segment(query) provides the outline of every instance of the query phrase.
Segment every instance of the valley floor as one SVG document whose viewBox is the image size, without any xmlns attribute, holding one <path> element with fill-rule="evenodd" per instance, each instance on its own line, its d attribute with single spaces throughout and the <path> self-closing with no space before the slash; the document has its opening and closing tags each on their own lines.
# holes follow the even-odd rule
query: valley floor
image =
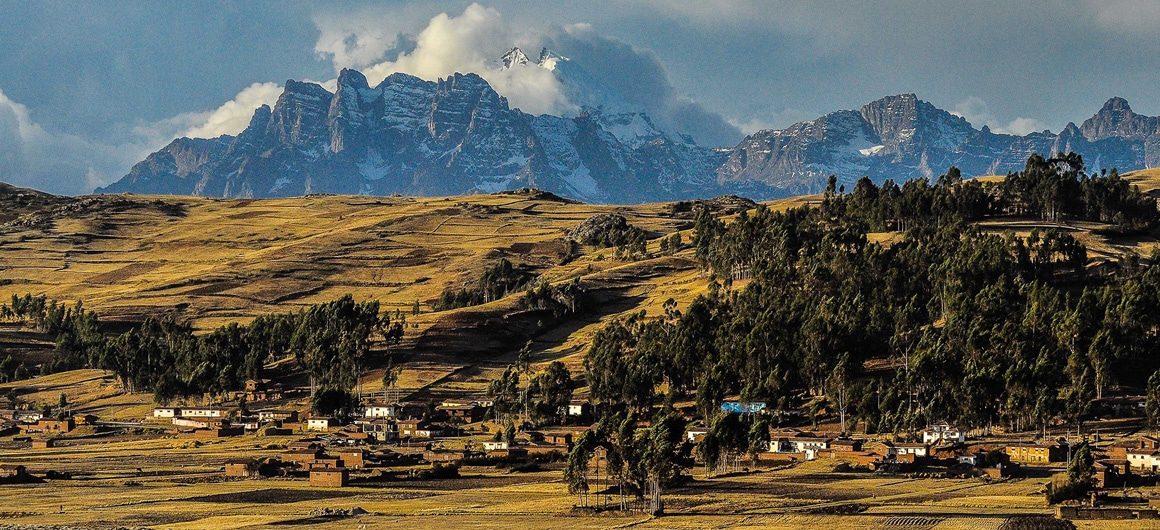
<svg viewBox="0 0 1160 530">
<path fill-rule="evenodd" d="M 997 528 L 1011 515 L 1052 513 L 1041 493 L 1048 478 L 1025 478 L 990 483 L 975 479 L 933 479 L 858 473 L 833 473 L 836 461 L 820 460 L 791 467 L 705 478 L 697 468 L 692 483 L 665 493 L 666 515 L 574 515 L 575 496 L 567 494 L 558 467 L 530 473 L 513 473 L 489 467 L 464 467 L 456 480 L 374 481 L 370 472 L 356 473 L 347 488 L 315 488 L 302 479 L 223 480 L 220 464 L 228 458 L 270 456 L 295 437 L 243 437 L 202 442 L 166 437 L 129 440 L 77 441 L 66 447 L 31 450 L 22 442 L 0 441 L 0 462 L 24 465 L 36 476 L 51 470 L 74 473 L 71 479 L 1 487 L 0 518 L 2 525 L 155 528 L 434 528 L 452 526 L 459 528 L 798 528 L 821 526 L 833 528 Z M 347 509 L 358 507 L 371 513 L 348 518 L 311 515 L 320 508 Z M 590 504 L 602 504 L 601 496 L 591 495 Z M 865 511 L 848 515 L 826 515 L 853 512 L 855 507 Z M 615 505 L 619 500 L 611 495 L 606 501 Z"/>
</svg>

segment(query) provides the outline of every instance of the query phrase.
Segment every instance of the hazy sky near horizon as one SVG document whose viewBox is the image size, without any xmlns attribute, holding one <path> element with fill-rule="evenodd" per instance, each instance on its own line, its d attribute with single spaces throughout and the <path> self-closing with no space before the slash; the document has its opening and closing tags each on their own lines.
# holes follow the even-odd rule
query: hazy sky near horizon
<svg viewBox="0 0 1160 530">
<path fill-rule="evenodd" d="M 177 136 L 236 134 L 258 105 L 275 101 L 286 79 L 332 82 L 341 67 L 360 68 L 373 81 L 397 70 L 429 78 L 478 69 L 512 104 L 530 112 L 574 113 L 576 107 L 552 79 L 532 70 L 499 73 L 498 56 L 515 44 L 534 57 L 543 45 L 569 57 L 665 122 L 687 130 L 707 145 L 733 145 L 746 133 L 785 126 L 839 109 L 853 109 L 882 96 L 911 92 L 941 108 L 963 115 L 975 126 L 1020 134 L 1083 122 L 1111 96 L 1125 96 L 1138 114 L 1160 115 L 1160 2 L 1137 0 L 1081 0 L 1005 2 L 885 1 L 878 2 L 622 0 L 618 2 L 410 1 L 312 3 L 290 2 L 0 2 L 0 181 L 59 193 L 80 194 L 119 179 L 136 163 Z"/>
</svg>

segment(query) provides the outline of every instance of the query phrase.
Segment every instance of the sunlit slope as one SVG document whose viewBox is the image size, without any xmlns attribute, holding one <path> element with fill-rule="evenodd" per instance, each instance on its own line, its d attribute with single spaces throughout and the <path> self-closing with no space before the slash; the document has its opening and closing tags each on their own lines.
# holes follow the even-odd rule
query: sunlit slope
<svg viewBox="0 0 1160 530">
<path fill-rule="evenodd" d="M 397 387 L 418 398 L 478 395 L 512 361 L 525 342 L 532 341 L 533 364 L 539 368 L 557 359 L 579 374 L 592 336 L 608 320 L 644 310 L 658 316 L 669 297 L 683 310 L 709 283 L 688 247 L 672 256 L 660 254 L 660 239 L 679 231 L 685 244 L 691 242 L 693 215 L 690 205 L 654 204 L 627 206 L 584 205 L 532 192 L 440 198 L 322 196 L 263 200 L 219 200 L 183 197 L 106 196 L 73 201 L 37 196 L 17 220 L 0 225 L 0 301 L 14 294 L 34 293 L 69 302 L 81 299 L 107 321 L 137 321 L 148 315 L 171 313 L 203 330 L 232 321 L 245 322 L 258 314 L 289 311 L 352 294 L 359 300 L 375 299 L 407 316 L 408 328 L 399 350 L 407 361 Z M 579 313 L 562 316 L 523 308 L 518 292 L 485 305 L 435 312 L 431 305 L 444 291 L 474 284 L 484 269 L 501 257 L 550 282 L 564 282 L 580 276 L 586 292 Z M 571 252 L 563 234 L 590 217 L 616 211 L 649 233 L 650 258 L 634 261 L 615 260 L 613 249 L 582 247 Z M 1111 259 L 1128 250 L 1147 256 L 1157 244 L 1152 236 L 1112 236 L 1097 223 L 1049 223 L 1037 219 L 997 218 L 982 222 L 985 230 L 1026 236 L 1032 229 L 1055 228 L 1070 231 L 1088 246 L 1094 259 Z M 0 333 L 4 347 L 32 365 L 51 356 L 51 337 L 32 334 L 10 322 Z M 822 197 L 814 195 L 765 203 L 773 210 L 820 204 Z M 381 374 L 373 361 L 363 379 L 365 391 L 379 391 Z M 89 406 L 120 418 L 112 409 L 130 405 L 96 400 Z M 901 240 L 900 233 L 869 234 L 872 241 L 891 244 Z M 1136 172 L 1126 177 L 1160 184 L 1160 172 Z M 417 300 L 421 314 L 410 314 Z"/>
<path fill-rule="evenodd" d="M 40 293 L 59 300 L 82 300 L 106 314 L 136 315 L 175 308 L 203 324 L 324 301 L 352 292 L 357 298 L 377 298 L 392 306 L 410 309 L 416 299 L 425 307 L 446 288 L 472 282 L 484 264 L 502 257 L 546 271 L 566 258 L 562 232 L 596 213 L 619 210 L 646 230 L 670 231 L 680 222 L 659 217 L 660 207 L 617 208 L 582 205 L 508 194 L 434 199 L 336 197 L 332 196 L 257 201 L 184 198 L 131 198 L 142 205 L 129 208 L 96 208 L 55 218 L 38 226 L 10 229 L 0 236 L 0 259 L 8 285 L 0 287 L 0 296 L 25 292 Z M 153 207 L 153 200 L 164 204 L 168 209 Z"/>
<path fill-rule="evenodd" d="M 1122 175 L 1123 178 L 1136 185 L 1142 192 L 1154 197 L 1160 195 L 1160 168 L 1153 168 L 1129 172 Z"/>
<path fill-rule="evenodd" d="M 659 315 L 663 301 L 673 297 L 682 307 L 705 290 L 707 281 L 687 248 L 673 256 L 659 255 L 660 239 L 680 230 L 685 243 L 691 241 L 692 212 L 689 205 L 660 204 L 604 206 L 580 204 L 537 192 L 499 194 L 441 198 L 321 196 L 260 200 L 222 200 L 182 197 L 102 196 L 61 204 L 39 196 L 40 209 L 0 228 L 0 298 L 31 292 L 66 301 L 82 300 L 108 320 L 139 320 L 147 315 L 170 312 L 204 329 L 266 313 L 288 311 L 351 294 L 360 300 L 377 299 L 388 309 L 406 313 L 409 326 L 403 347 L 421 353 L 499 360 L 494 353 L 511 353 L 531 338 L 545 359 L 562 358 L 576 367 L 592 333 L 608 318 L 645 309 Z M 562 318 L 521 310 L 518 294 L 482 306 L 432 313 L 432 304 L 443 291 L 473 284 L 485 267 L 503 257 L 551 282 L 582 278 L 589 298 L 579 317 Z M 633 262 L 615 260 L 611 249 L 581 248 L 571 255 L 563 233 L 595 214 L 617 211 L 649 233 L 652 258 Z M 1071 231 L 1088 245 L 1094 258 L 1110 258 L 1128 250 L 1147 255 L 1156 244 L 1152 237 L 1116 238 L 1098 233 L 1100 226 L 1092 223 L 1046 223 L 1032 219 L 996 219 L 983 222 L 985 229 L 1026 234 L 1035 228 L 1055 227 Z M 765 203 L 776 210 L 821 202 L 817 195 Z M 1160 171 L 1150 170 L 1127 175 L 1140 183 L 1160 182 Z M 897 242 L 898 234 L 871 234 L 872 241 Z M 417 300 L 422 314 L 410 315 Z"/>
<path fill-rule="evenodd" d="M 599 322 L 611 316 L 646 309 L 655 314 L 670 296 L 684 304 L 706 288 L 688 249 L 674 256 L 659 256 L 659 239 L 680 230 L 686 243 L 691 238 L 692 211 L 665 204 L 626 206 L 584 205 L 535 192 L 441 198 L 320 196 L 269 200 L 219 200 L 185 197 L 108 196 L 82 199 L 66 207 L 42 209 L 0 230 L 0 301 L 14 294 L 33 293 L 68 302 L 80 300 L 107 320 L 137 321 L 151 314 L 171 313 L 204 329 L 266 313 L 288 311 L 351 294 L 360 300 L 375 299 L 407 315 L 409 325 L 402 347 L 415 353 L 493 361 L 532 338 L 553 356 L 578 353 Z M 581 277 L 588 294 L 580 315 L 563 318 L 520 309 L 518 293 L 486 305 L 432 313 L 432 304 L 443 291 L 474 284 L 482 270 L 502 257 L 551 282 Z M 649 250 L 659 257 L 633 262 L 615 260 L 612 249 L 581 248 L 571 256 L 563 233 L 596 214 L 617 211 L 650 234 Z M 411 314 L 417 300 L 422 314 Z"/>
</svg>

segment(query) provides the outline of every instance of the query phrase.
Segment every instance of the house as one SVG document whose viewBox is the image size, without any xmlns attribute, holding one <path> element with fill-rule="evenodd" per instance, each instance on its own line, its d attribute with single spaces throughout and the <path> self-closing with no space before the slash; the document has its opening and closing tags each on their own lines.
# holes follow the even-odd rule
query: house
<svg viewBox="0 0 1160 530">
<path fill-rule="evenodd" d="M 12 416 L 13 420 L 20 423 L 35 423 L 44 418 L 43 413 L 35 410 L 18 410 L 13 411 Z"/>
<path fill-rule="evenodd" d="M 294 423 L 298 421 L 298 412 L 294 410 L 270 409 L 258 410 L 258 418 L 260 422 L 274 421 L 289 422 Z"/>
<path fill-rule="evenodd" d="M 153 409 L 153 416 L 155 419 L 160 418 L 170 418 L 177 417 L 182 415 L 182 409 L 178 407 L 157 407 Z"/>
<path fill-rule="evenodd" d="M 310 470 L 309 475 L 309 485 L 317 487 L 344 487 L 348 485 L 349 477 L 349 471 L 345 468 L 315 468 Z"/>
<path fill-rule="evenodd" d="M 241 416 L 236 419 L 236 424 L 242 426 L 247 431 L 256 431 L 260 426 L 260 420 L 258 416 L 249 415 L 251 416 Z"/>
<path fill-rule="evenodd" d="M 509 443 L 506 441 L 484 441 L 483 446 L 484 450 L 488 452 L 495 451 L 505 451 L 509 449 Z"/>
<path fill-rule="evenodd" d="M 330 441 L 330 445 L 335 446 L 355 446 L 367 444 L 370 437 L 368 433 L 360 432 L 362 430 L 352 429 L 349 425 L 331 434 Z"/>
<path fill-rule="evenodd" d="M 179 437 L 206 438 L 220 438 L 236 436 L 240 436 L 244 434 L 244 430 L 242 427 L 224 426 L 219 427 L 199 428 L 186 432 L 178 432 Z"/>
<path fill-rule="evenodd" d="M 325 468 L 345 468 L 345 461 L 336 456 L 330 456 L 324 455 L 322 456 L 317 456 L 313 461 L 306 463 L 307 467 L 311 470 Z"/>
<path fill-rule="evenodd" d="M 331 451 L 344 462 L 345 467 L 360 468 L 364 466 L 366 462 L 366 451 L 360 448 L 338 448 Z"/>
<path fill-rule="evenodd" d="M 398 438 L 398 432 L 395 422 L 384 418 L 376 418 L 371 421 L 361 423 L 362 430 L 369 435 L 369 437 L 381 442 L 387 442 Z"/>
<path fill-rule="evenodd" d="M 1117 459 L 1125 459 L 1127 450 L 1137 449 L 1160 450 L 1160 439 L 1150 436 L 1145 435 L 1130 439 L 1119 440 L 1111 446 L 1111 457 Z"/>
<path fill-rule="evenodd" d="M 1160 471 L 1160 451 L 1145 449 L 1134 448 L 1126 451 L 1126 459 L 1131 469 L 1136 469 L 1151 472 L 1155 472 Z"/>
<path fill-rule="evenodd" d="M 514 446 L 509 448 L 492 450 L 486 451 L 486 455 L 491 458 L 512 459 L 526 458 L 529 453 L 528 449 L 521 447 L 516 447 Z"/>
<path fill-rule="evenodd" d="M 551 445 L 558 446 L 569 446 L 572 444 L 573 438 L 570 433 L 565 433 L 561 434 L 557 433 L 551 433 L 544 436 L 544 442 Z"/>
<path fill-rule="evenodd" d="M 1095 472 L 1093 474 L 1093 479 L 1097 488 L 1113 488 L 1126 486 L 1132 477 L 1129 461 L 1117 459 L 1105 459 L 1099 460 L 1094 463 Z"/>
<path fill-rule="evenodd" d="M 363 416 L 367 418 L 393 418 L 396 416 L 397 408 L 394 404 L 370 403 L 364 409 Z"/>
<path fill-rule="evenodd" d="M 896 457 L 899 455 L 912 455 L 917 458 L 925 457 L 929 455 L 929 446 L 924 443 L 900 443 L 895 445 L 896 449 Z"/>
<path fill-rule="evenodd" d="M 466 450 L 462 450 L 458 451 L 441 449 L 432 449 L 424 452 L 424 459 L 429 462 L 433 463 L 438 462 L 458 462 L 470 457 L 471 453 Z"/>
<path fill-rule="evenodd" d="M 0 478 L 17 478 L 25 476 L 27 474 L 25 465 L 14 465 L 4 464 L 0 466 Z"/>
<path fill-rule="evenodd" d="M 207 429 L 213 427 L 218 427 L 223 426 L 223 422 L 227 426 L 229 426 L 229 420 L 202 418 L 195 418 L 175 417 L 171 420 L 174 425 L 181 427 L 186 427 L 198 429 Z"/>
<path fill-rule="evenodd" d="M 329 417 L 311 417 L 307 419 L 306 426 L 306 430 L 312 432 L 328 432 L 333 427 L 338 426 L 338 422 L 333 418 Z"/>
<path fill-rule="evenodd" d="M 803 453 L 810 452 L 814 452 L 828 448 L 830 440 L 826 438 L 818 438 L 803 433 L 788 440 L 791 448 L 791 452 L 799 452 Z"/>
<path fill-rule="evenodd" d="M 192 408 L 186 408 L 178 409 L 181 417 L 192 418 L 221 418 L 227 416 L 227 411 L 219 407 L 194 407 Z"/>
<path fill-rule="evenodd" d="M 1126 396 L 1104 396 L 1103 398 L 1092 400 L 1091 405 L 1091 413 L 1096 416 L 1117 418 L 1138 416 L 1145 415 L 1146 396 L 1140 395 L 1128 395 Z"/>
<path fill-rule="evenodd" d="M 931 445 L 965 443 L 966 439 L 966 431 L 943 421 L 929 426 L 922 431 L 922 439 L 923 443 Z"/>
<path fill-rule="evenodd" d="M 32 440 L 31 445 L 32 449 L 42 449 L 53 448 L 55 445 L 55 440 L 52 438 L 41 438 Z"/>
<path fill-rule="evenodd" d="M 685 438 L 688 443 L 698 443 L 708 434 L 709 430 L 707 427 L 699 426 L 693 426 L 685 430 Z"/>
<path fill-rule="evenodd" d="M 584 416 L 592 413 L 592 405 L 586 401 L 580 400 L 572 400 L 568 406 L 568 416 Z"/>
<path fill-rule="evenodd" d="M 396 411 L 395 418 L 414 418 L 423 417 L 427 412 L 427 404 L 416 402 L 401 402 L 396 404 Z"/>
<path fill-rule="evenodd" d="M 74 414 L 73 417 L 74 423 L 79 426 L 82 425 L 89 425 L 87 426 L 95 425 L 98 419 L 97 415 L 91 414 Z"/>
<path fill-rule="evenodd" d="M 418 419 L 408 419 L 406 420 L 399 420 L 397 423 L 397 431 L 399 436 L 403 438 L 410 437 L 420 437 L 418 431 L 423 430 L 429 432 L 429 423 Z"/>
<path fill-rule="evenodd" d="M 282 399 L 284 395 L 284 388 L 282 384 L 273 382 L 268 379 L 252 379 L 245 382 L 245 391 L 237 394 L 240 400 L 243 396 L 247 401 L 265 401 Z"/>
<path fill-rule="evenodd" d="M 898 449 L 892 442 L 886 441 L 882 441 L 873 444 L 869 446 L 868 450 L 873 453 L 877 454 L 887 459 L 887 460 L 892 459 L 898 454 Z"/>
<path fill-rule="evenodd" d="M 806 460 L 812 460 L 816 458 L 818 452 L 828 449 L 831 439 L 827 437 L 821 437 L 791 429 L 771 432 L 770 452 L 781 453 L 800 453 L 804 455 Z"/>
<path fill-rule="evenodd" d="M 1003 451 L 1010 457 L 1010 461 L 1023 464 L 1048 464 L 1052 462 L 1056 462 L 1063 461 L 1066 457 L 1062 449 L 1058 444 L 1052 443 L 1039 443 L 1029 442 L 1027 443 L 1018 443 L 1008 444 Z"/>
<path fill-rule="evenodd" d="M 226 461 L 224 467 L 224 472 L 226 477 L 237 478 L 249 478 L 257 475 L 257 464 L 251 459 L 232 459 Z"/>
<path fill-rule="evenodd" d="M 448 435 L 450 431 L 445 425 L 432 424 L 425 427 L 420 427 L 413 432 L 413 437 L 418 438 L 434 438 Z"/>
<path fill-rule="evenodd" d="M 800 430 L 791 428 L 779 429 L 770 429 L 770 447 L 768 451 L 782 453 L 795 452 L 790 440 L 802 434 Z M 704 428 L 705 432 L 708 433 L 708 428 Z"/>
<path fill-rule="evenodd" d="M 862 441 L 854 439 L 835 439 L 830 442 L 829 448 L 834 451 L 843 452 L 860 452 L 862 449 Z"/>
<path fill-rule="evenodd" d="M 70 417 L 62 420 L 48 419 L 41 419 L 36 423 L 25 427 L 26 432 L 52 433 L 57 434 L 67 433 L 71 431 L 75 428 L 75 421 Z"/>
<path fill-rule="evenodd" d="M 453 420 L 458 419 L 463 421 L 463 423 L 474 423 L 482 420 L 486 411 L 483 407 L 480 407 L 473 404 L 458 404 L 446 405 L 437 405 L 436 410 L 447 414 L 449 418 Z"/>
<path fill-rule="evenodd" d="M 304 466 L 308 466 L 319 458 L 325 456 L 325 452 L 321 449 L 309 449 L 297 448 L 295 449 L 288 449 L 280 454 L 280 460 L 287 462 L 292 462 Z"/>
</svg>

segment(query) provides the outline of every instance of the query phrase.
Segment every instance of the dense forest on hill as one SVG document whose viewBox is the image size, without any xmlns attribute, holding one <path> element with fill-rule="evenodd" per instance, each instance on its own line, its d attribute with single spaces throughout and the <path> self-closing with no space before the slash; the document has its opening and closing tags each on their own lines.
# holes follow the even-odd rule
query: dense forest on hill
<svg viewBox="0 0 1160 530">
<path fill-rule="evenodd" d="M 801 408 L 835 411 L 847 431 L 851 420 L 864 421 L 870 431 L 904 431 L 939 419 L 977 426 L 1004 424 L 1014 428 L 1042 428 L 1055 419 L 1081 423 L 1093 400 L 1115 385 L 1143 387 L 1160 366 L 1154 352 L 1160 344 L 1160 260 L 1129 255 L 1099 268 L 1089 267 L 1086 247 L 1057 222 L 1096 221 L 1119 233 L 1139 233 L 1157 226 L 1156 200 L 1143 196 L 1113 171 L 1089 176 L 1077 154 L 1046 159 L 1036 155 L 1018 172 L 997 183 L 962 180 L 954 169 L 933 183 L 913 179 L 900 187 L 889 181 L 880 187 L 864 178 L 848 193 L 832 181 L 819 206 L 776 212 L 763 206 L 726 224 L 704 210 L 697 216 L 693 242 L 698 260 L 713 278 L 709 291 L 681 311 L 671 302 L 657 319 L 640 314 L 610 323 L 596 334 L 584 364 L 593 398 L 607 406 L 645 412 L 656 404 L 694 396 L 700 415 L 710 420 L 726 397 L 768 403 L 776 415 Z M 1027 237 L 984 231 L 976 221 L 1010 215 L 1051 221 L 1055 228 L 1033 229 Z M 870 233 L 903 230 L 893 243 L 873 242 Z M 726 288 L 734 277 L 753 279 L 741 289 Z M 891 369 L 868 370 L 869 360 L 885 361 Z"/>
<path fill-rule="evenodd" d="M 0 305 L 0 318 L 23 320 L 40 331 L 57 337 L 52 360 L 40 366 L 42 374 L 89 367 L 113 371 L 128 392 L 152 392 L 157 402 L 166 403 L 181 398 L 221 395 L 241 388 L 246 380 L 261 377 L 264 363 L 291 355 L 322 391 L 316 408 L 327 413 L 349 405 L 346 393 L 355 386 L 363 370 L 368 368 L 370 343 L 378 335 L 390 345 L 401 339 L 405 324 L 401 315 L 381 314 L 378 301 L 357 302 L 350 296 L 290 313 L 262 315 L 245 326 L 234 322 L 197 336 L 190 325 L 167 315 L 149 319 L 121 335 L 109 336 L 102 333 L 98 316 L 78 303 L 70 307 L 42 296 L 13 296 L 11 302 Z M 0 378 L 16 378 L 21 367 L 8 358 L 0 361 Z"/>
</svg>

